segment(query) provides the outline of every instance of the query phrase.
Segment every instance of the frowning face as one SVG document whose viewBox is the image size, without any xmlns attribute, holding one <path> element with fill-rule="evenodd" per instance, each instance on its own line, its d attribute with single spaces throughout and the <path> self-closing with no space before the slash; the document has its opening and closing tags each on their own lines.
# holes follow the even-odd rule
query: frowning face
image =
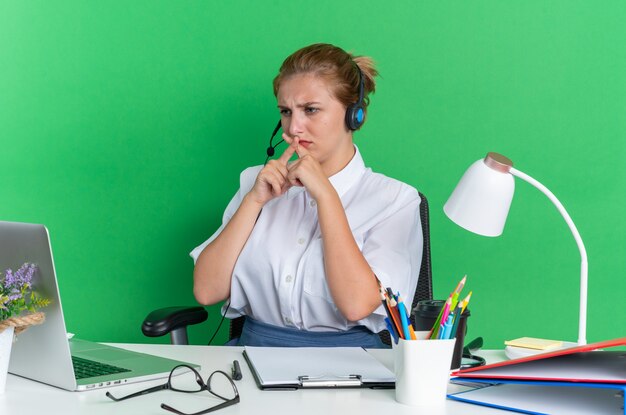
<svg viewBox="0 0 626 415">
<path fill-rule="evenodd" d="M 330 176 L 339 171 L 348 164 L 354 154 L 354 149 L 352 139 L 352 132 L 345 126 L 345 106 L 332 95 L 331 87 L 326 80 L 313 74 L 297 74 L 282 80 L 277 95 L 277 101 L 280 112 L 283 131 L 292 138 L 298 137 L 300 143 L 321 165 L 326 175 Z"/>
</svg>

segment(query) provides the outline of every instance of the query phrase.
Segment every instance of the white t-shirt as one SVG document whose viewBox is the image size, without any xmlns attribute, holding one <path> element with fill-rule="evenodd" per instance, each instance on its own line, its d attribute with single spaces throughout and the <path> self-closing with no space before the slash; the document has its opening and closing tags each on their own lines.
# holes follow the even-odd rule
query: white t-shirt
<svg viewBox="0 0 626 415">
<path fill-rule="evenodd" d="M 375 332 L 385 329 L 385 312 L 382 305 L 371 315 L 359 321 L 349 321 L 340 312 L 334 303 L 325 278 L 322 242 L 318 220 L 316 203 L 303 187 L 291 187 L 286 194 L 272 200 L 265 205 L 234 267 L 231 284 L 230 308 L 226 317 L 233 318 L 243 315 L 273 325 L 315 331 L 339 331 L 362 325 Z M 371 268 L 383 285 L 400 293 L 406 304 L 410 306 L 417 284 L 423 249 L 422 231 L 419 213 L 420 198 L 416 189 L 404 183 L 373 172 L 365 166 L 357 147 L 354 157 L 344 169 L 329 178 L 340 198 L 355 240 Z M 240 175 L 240 188 L 225 210 L 222 226 L 206 241 L 190 253 L 195 262 L 204 248 L 217 237 L 237 210 L 244 197 L 252 188 L 262 165 L 245 169 Z"/>
</svg>

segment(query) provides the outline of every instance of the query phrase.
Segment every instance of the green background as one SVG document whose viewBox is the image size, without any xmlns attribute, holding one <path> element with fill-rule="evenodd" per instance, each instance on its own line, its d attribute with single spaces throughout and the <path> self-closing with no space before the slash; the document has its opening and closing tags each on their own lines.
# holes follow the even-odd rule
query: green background
<svg viewBox="0 0 626 415">
<path fill-rule="evenodd" d="M 483 335 L 487 347 L 501 347 L 503 340 L 523 336 L 577 340 L 579 252 L 565 223 L 546 196 L 519 179 L 505 232 L 500 238 L 484 238 L 462 230 L 446 218 L 441 208 L 466 168 L 489 151 L 504 153 L 523 171 L 549 187 L 567 208 L 584 240 L 589 256 L 588 341 L 597 341 L 626 335 L 625 284 L 626 80 L 626 4 L 622 1 L 467 1 L 461 2 L 369 1 L 147 1 L 0 1 L 0 220 L 45 223 L 50 229 L 68 330 L 90 340 L 121 342 L 168 342 L 143 337 L 139 325 L 150 310 L 164 306 L 192 304 L 192 261 L 187 254 L 219 226 L 223 210 L 237 188 L 240 170 L 263 162 L 268 137 L 279 116 L 270 84 L 285 56 L 313 42 L 327 42 L 375 58 L 381 73 L 365 127 L 354 136 L 369 167 L 415 186 L 429 197 L 435 296 L 444 299 L 464 274 L 468 275 L 466 290 L 473 290 L 468 337 Z M 212 306 L 209 321 L 191 330 L 192 343 L 207 342 L 219 321 L 218 306 Z M 226 324 L 218 335 L 218 343 L 226 339 Z"/>
</svg>

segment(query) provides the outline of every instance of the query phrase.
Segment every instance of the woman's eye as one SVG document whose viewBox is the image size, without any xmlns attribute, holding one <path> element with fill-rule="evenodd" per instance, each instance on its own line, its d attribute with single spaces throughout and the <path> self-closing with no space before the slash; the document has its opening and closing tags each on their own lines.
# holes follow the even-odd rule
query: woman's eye
<svg viewBox="0 0 626 415">
<path fill-rule="evenodd" d="M 286 116 L 290 115 L 291 111 L 287 109 L 282 109 L 281 108 L 280 113 L 282 116 Z"/>
<path fill-rule="evenodd" d="M 305 107 L 305 112 L 310 114 L 315 113 L 319 111 L 319 109 L 314 107 L 307 107 L 306 109 Z"/>
</svg>

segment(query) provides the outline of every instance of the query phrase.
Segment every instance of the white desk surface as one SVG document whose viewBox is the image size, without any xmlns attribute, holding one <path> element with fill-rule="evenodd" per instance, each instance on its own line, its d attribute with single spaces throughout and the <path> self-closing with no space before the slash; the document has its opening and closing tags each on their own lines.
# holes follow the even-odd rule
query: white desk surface
<svg viewBox="0 0 626 415">
<path fill-rule="evenodd" d="M 212 371 L 220 369 L 230 373 L 233 360 L 239 359 L 244 379 L 236 382 L 242 400 L 239 404 L 217 411 L 220 415 L 239 414 L 289 414 L 293 415 L 368 414 L 425 414 L 502 415 L 510 412 L 448 400 L 444 408 L 439 411 L 430 410 L 421 412 L 412 407 L 396 403 L 394 390 L 346 389 L 327 389 L 284 391 L 261 391 L 257 386 L 242 353 L 243 347 L 150 345 L 142 344 L 112 344 L 112 345 L 150 354 L 197 363 L 202 366 L 202 375 L 206 378 Z M 9 374 L 5 394 L 0 396 L 0 415 L 39 415 L 47 413 L 65 415 L 87 414 L 91 415 L 108 414 L 172 414 L 160 408 L 160 403 L 166 403 L 182 411 L 193 412 L 200 411 L 220 402 L 208 394 L 186 394 L 169 391 L 162 391 L 115 403 L 104 395 L 107 390 L 122 395 L 164 383 L 165 379 L 85 392 L 70 392 Z M 392 350 L 369 350 L 372 354 L 393 371 Z M 482 351 L 478 354 L 486 358 L 488 363 L 505 359 L 503 351 Z M 450 384 L 449 392 L 462 391 L 463 387 Z"/>
</svg>

